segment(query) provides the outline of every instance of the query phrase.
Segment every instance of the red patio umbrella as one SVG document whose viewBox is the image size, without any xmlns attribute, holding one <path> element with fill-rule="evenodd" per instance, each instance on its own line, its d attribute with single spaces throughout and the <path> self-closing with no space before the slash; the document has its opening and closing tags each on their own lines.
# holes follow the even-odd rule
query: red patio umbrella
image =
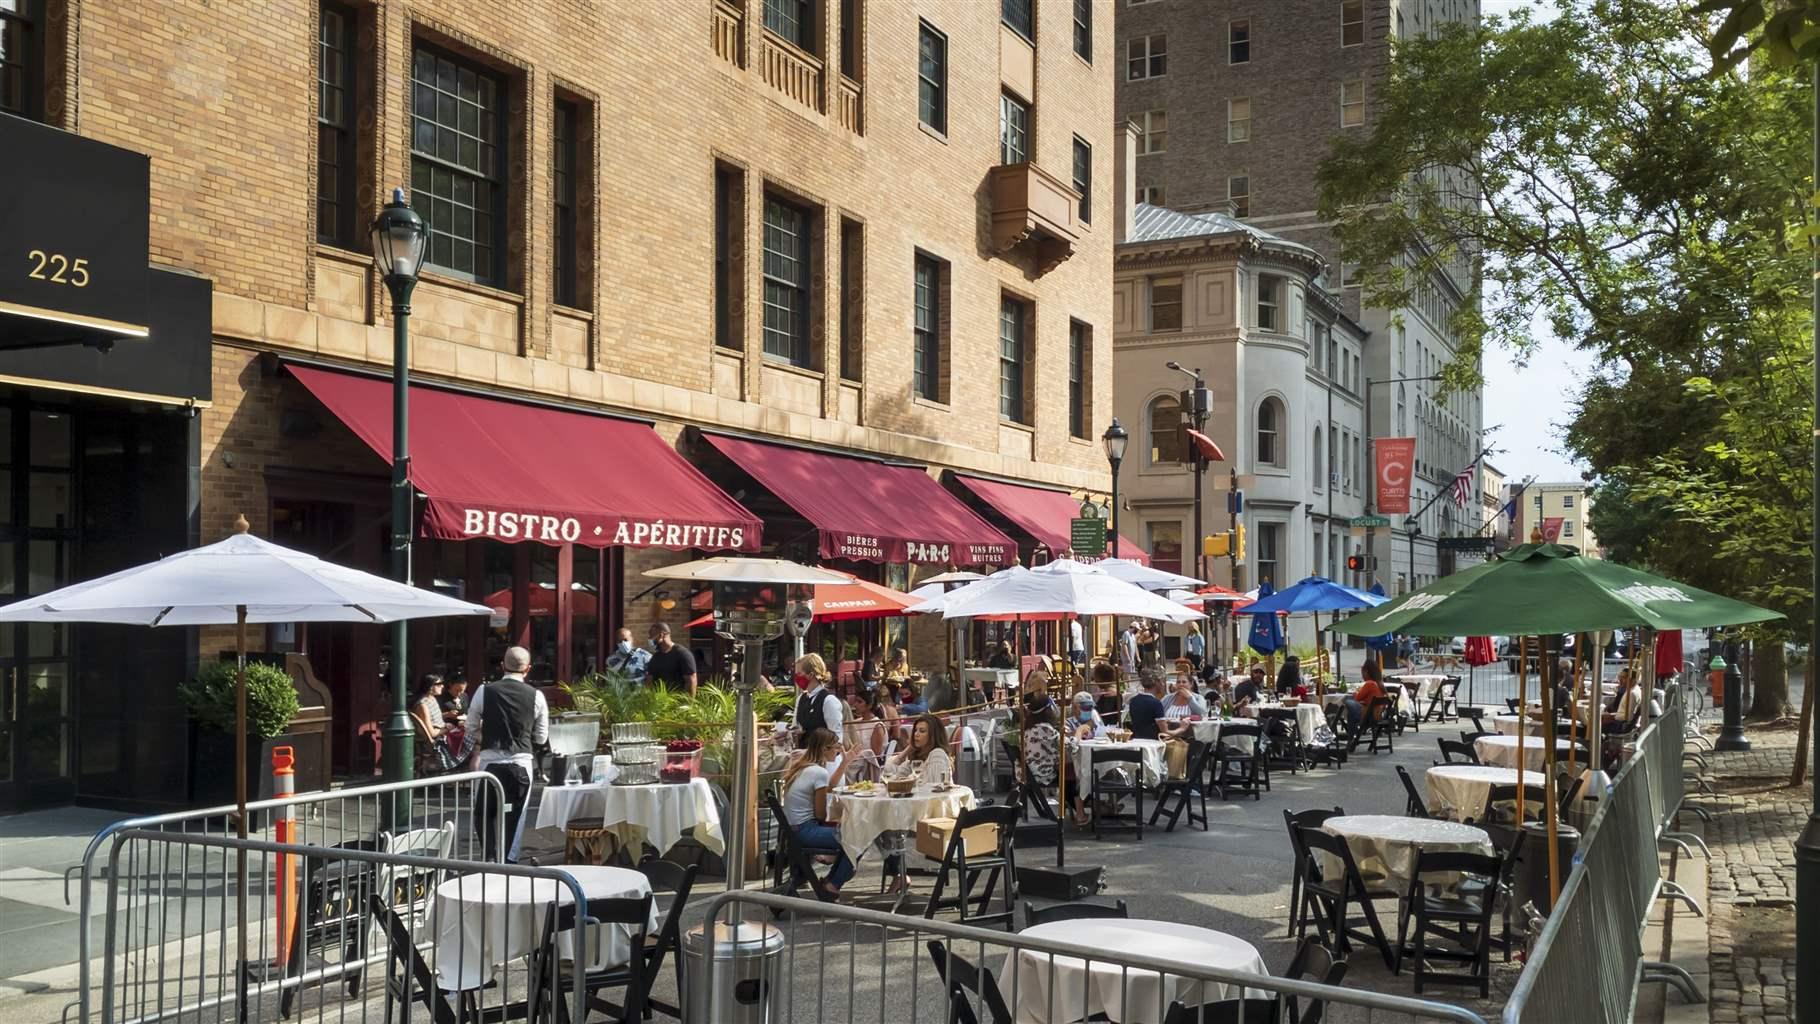
<svg viewBox="0 0 1820 1024">
<path fill-rule="evenodd" d="M 553 584 L 532 584 L 529 594 L 529 614 L 532 618 L 553 616 L 556 610 L 556 590 Z M 573 589 L 571 593 L 571 611 L 574 616 L 588 618 L 597 616 L 598 598 L 591 590 Z M 513 606 L 513 589 L 508 587 L 489 594 L 481 602 L 499 613 L 510 614 Z"/>
<path fill-rule="evenodd" d="M 1492 640 L 1489 636 L 1474 636 L 1467 638 L 1464 651 L 1464 661 L 1470 666 L 1478 666 L 1492 664 L 1498 660 Z"/>
<path fill-rule="evenodd" d="M 823 584 L 814 586 L 810 604 L 816 622 L 864 620 L 908 615 L 907 608 L 922 603 L 922 599 L 883 585 L 851 577 L 849 582 L 840 584 Z M 686 628 L 711 625 L 713 621 L 712 610 L 686 623 Z"/>
<path fill-rule="evenodd" d="M 1684 657 L 1682 632 L 1676 628 L 1657 632 L 1655 656 L 1656 675 L 1658 679 L 1675 675 L 1682 668 Z"/>
</svg>

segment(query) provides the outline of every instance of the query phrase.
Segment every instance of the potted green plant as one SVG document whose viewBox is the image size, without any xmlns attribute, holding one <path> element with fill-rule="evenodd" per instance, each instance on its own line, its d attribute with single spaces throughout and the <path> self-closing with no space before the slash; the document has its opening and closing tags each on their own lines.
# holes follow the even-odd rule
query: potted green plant
<svg viewBox="0 0 1820 1024">
<path fill-rule="evenodd" d="M 195 678 L 179 685 L 178 692 L 189 713 L 191 726 L 189 799 L 194 807 L 232 803 L 235 797 L 233 764 L 237 734 L 236 667 L 232 661 L 204 662 Z M 270 746 L 282 744 L 290 723 L 300 708 L 294 684 L 285 669 L 256 661 L 246 664 L 246 724 L 248 759 L 238 770 L 245 772 L 251 798 L 262 792 L 261 782 L 269 776 Z"/>
</svg>

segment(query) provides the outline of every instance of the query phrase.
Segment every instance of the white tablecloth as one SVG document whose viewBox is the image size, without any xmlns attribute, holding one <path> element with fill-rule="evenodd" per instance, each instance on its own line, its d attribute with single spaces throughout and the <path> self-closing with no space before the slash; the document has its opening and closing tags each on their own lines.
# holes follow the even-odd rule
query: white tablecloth
<svg viewBox="0 0 1820 1024">
<path fill-rule="evenodd" d="M 1292 708 L 1296 715 L 1297 725 L 1302 741 L 1306 743 L 1312 739 L 1316 729 L 1326 723 L 1322 705 L 1304 701 Z M 1283 705 L 1277 702 L 1257 704 L 1258 710 L 1271 709 L 1281 709 Z"/>
<path fill-rule="evenodd" d="M 1164 745 L 1160 740 L 1133 739 L 1129 741 L 1115 743 L 1107 740 L 1082 741 L 1074 746 L 1076 776 L 1081 782 L 1084 795 L 1091 792 L 1093 775 L 1091 756 L 1093 750 L 1137 750 L 1142 758 L 1143 784 L 1149 786 L 1156 785 L 1165 772 Z"/>
<path fill-rule="evenodd" d="M 1320 827 L 1328 833 L 1345 839 L 1362 874 L 1385 876 L 1387 887 L 1399 893 L 1406 892 L 1420 851 L 1449 852 L 1468 852 L 1495 855 L 1496 851 L 1484 829 L 1449 821 L 1382 815 L 1348 815 L 1329 819 Z M 1320 853 L 1324 862 L 1323 871 L 1336 878 L 1342 867 Z"/>
<path fill-rule="evenodd" d="M 1192 1006 L 1227 998 L 1264 997 L 1268 993 L 1249 989 L 1241 994 L 1225 986 L 1097 961 L 1088 962 L 1032 951 L 1008 953 L 996 978 L 1002 986 L 1016 984 L 1014 1013 L 1017 1024 L 1065 1024 L 1102 1012 L 1115 1024 L 1159 1024 L 1173 1000 Z M 1221 932 L 1170 921 L 1131 919 L 1096 919 L 1050 922 L 1020 931 L 1021 937 L 1069 942 L 1105 950 L 1109 954 L 1166 957 L 1208 967 L 1267 976 L 1268 970 L 1257 949 L 1243 939 Z"/>
<path fill-rule="evenodd" d="M 1192 723 L 1193 737 L 1198 741 L 1210 744 L 1218 743 L 1225 727 L 1232 724 L 1261 725 L 1256 719 L 1242 718 L 1240 719 L 1206 719 Z M 1229 737 L 1228 746 L 1244 753 L 1252 752 L 1255 745 L 1251 737 L 1245 736 Z"/>
<path fill-rule="evenodd" d="M 922 788 L 905 797 L 889 797 L 881 787 L 869 796 L 830 792 L 831 812 L 838 814 L 841 845 L 850 858 L 857 861 L 884 832 L 914 832 L 919 821 L 934 818 L 952 818 L 975 805 L 974 793 L 968 787 L 956 785 L 943 792 L 931 792 Z"/>
<path fill-rule="evenodd" d="M 473 989 L 484 984 L 499 965 L 530 955 L 541 939 L 546 913 L 552 900 L 565 905 L 573 901 L 568 885 L 552 879 L 477 873 L 446 881 L 436 888 L 430 913 L 434 947 L 434 966 L 441 989 Z M 643 896 L 651 891 L 647 878 L 638 871 L 621 868 L 579 865 L 562 868 L 576 879 L 588 899 Z M 628 962 L 631 952 L 632 929 L 621 924 L 592 928 L 588 943 L 593 969 L 604 969 Z M 564 956 L 575 956 L 573 931 L 557 937 Z M 660 909 L 654 905 L 648 928 L 654 931 L 660 924 Z"/>
<path fill-rule="evenodd" d="M 1496 766 L 1455 764 L 1434 766 L 1427 770 L 1426 779 L 1428 808 L 1431 813 L 1456 822 L 1468 817 L 1477 819 L 1482 817 L 1488 792 L 1493 785 L 1542 784 L 1545 778 L 1538 772 L 1528 771 L 1521 774 L 1514 768 Z"/>
<path fill-rule="evenodd" d="M 1517 737 L 1513 735 L 1482 736 L 1473 742 L 1475 751 L 1484 764 L 1512 768 L 1517 768 Z M 1531 733 L 1523 737 L 1523 768 L 1534 771 L 1544 770 L 1546 744 L 1545 737 Z M 1556 759 L 1565 760 L 1574 748 L 1574 744 L 1567 740 L 1558 738 L 1556 742 Z"/>
<path fill-rule="evenodd" d="M 719 815 L 712 789 L 705 779 L 696 778 L 687 783 L 638 785 L 593 784 L 544 788 L 535 827 L 563 829 L 571 819 L 599 818 L 621 841 L 635 850 L 646 840 L 661 853 L 671 849 L 682 836 L 693 828 L 695 838 L 714 854 L 723 853 L 724 842 Z"/>
</svg>

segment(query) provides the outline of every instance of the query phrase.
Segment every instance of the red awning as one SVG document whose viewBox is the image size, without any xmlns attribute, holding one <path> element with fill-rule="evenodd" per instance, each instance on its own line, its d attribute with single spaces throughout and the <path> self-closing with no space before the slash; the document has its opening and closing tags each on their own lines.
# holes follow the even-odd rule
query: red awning
<svg viewBox="0 0 1820 1024">
<path fill-rule="evenodd" d="M 479 538 L 607 546 L 757 550 L 761 524 L 687 462 L 644 423 L 415 385 L 410 390 L 411 483 L 427 498 L 421 529 L 424 536 L 455 540 Z M 288 371 L 385 461 L 392 458 L 391 381 L 291 364 Z"/>
<path fill-rule="evenodd" d="M 819 529 L 821 557 L 865 561 L 957 565 L 1007 565 L 1015 558 L 1015 544 L 945 490 L 921 468 L 740 439 L 707 433 L 706 440 Z"/>
<path fill-rule="evenodd" d="M 970 491 L 1005 517 L 1058 557 L 1071 549 L 1071 521 L 1080 514 L 1080 502 L 1065 492 L 956 474 L 955 478 Z M 1148 565 L 1148 556 L 1138 544 L 1120 534 L 1120 557 Z"/>
</svg>

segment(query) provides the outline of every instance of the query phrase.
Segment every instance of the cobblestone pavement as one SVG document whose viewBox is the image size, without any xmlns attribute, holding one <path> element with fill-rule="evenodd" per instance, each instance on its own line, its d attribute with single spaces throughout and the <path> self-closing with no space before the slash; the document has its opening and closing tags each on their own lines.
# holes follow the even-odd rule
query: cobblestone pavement
<svg viewBox="0 0 1820 1024">
<path fill-rule="evenodd" d="M 1708 808 L 1714 818 L 1705 829 L 1712 856 L 1710 883 L 1710 1020 L 1716 1024 L 1738 1022 L 1785 1024 L 1792 1019 L 1796 980 L 1795 945 L 1795 840 L 1808 818 L 1810 789 L 1787 787 L 1797 742 L 1793 728 L 1748 728 L 1752 751 L 1708 754 L 1717 797 L 1691 792 L 1688 802 Z"/>
</svg>

